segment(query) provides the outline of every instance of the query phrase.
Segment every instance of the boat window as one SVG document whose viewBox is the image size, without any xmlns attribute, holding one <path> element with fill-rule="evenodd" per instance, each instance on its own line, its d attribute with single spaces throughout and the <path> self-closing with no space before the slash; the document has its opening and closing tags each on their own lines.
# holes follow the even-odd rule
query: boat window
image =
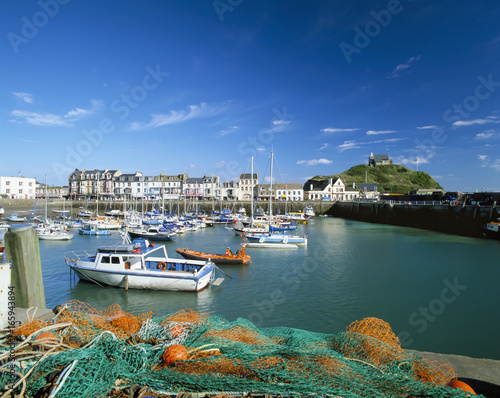
<svg viewBox="0 0 500 398">
<path fill-rule="evenodd" d="M 104 257 L 101 258 L 101 263 L 110 263 L 110 257 L 108 256 Z"/>
<path fill-rule="evenodd" d="M 111 260 L 112 264 L 119 264 L 120 262 L 120 258 L 118 257 L 111 257 Z"/>
</svg>

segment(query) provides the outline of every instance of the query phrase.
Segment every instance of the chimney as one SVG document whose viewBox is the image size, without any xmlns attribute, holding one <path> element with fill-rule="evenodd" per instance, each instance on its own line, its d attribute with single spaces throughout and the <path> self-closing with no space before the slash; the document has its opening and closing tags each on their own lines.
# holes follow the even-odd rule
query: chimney
<svg viewBox="0 0 500 398">
<path fill-rule="evenodd" d="M 310 184 L 310 191 L 313 191 L 313 184 Z"/>
<path fill-rule="evenodd" d="M 331 186 L 333 184 L 332 179 L 333 178 L 329 178 L 328 181 L 328 182 Z"/>
</svg>

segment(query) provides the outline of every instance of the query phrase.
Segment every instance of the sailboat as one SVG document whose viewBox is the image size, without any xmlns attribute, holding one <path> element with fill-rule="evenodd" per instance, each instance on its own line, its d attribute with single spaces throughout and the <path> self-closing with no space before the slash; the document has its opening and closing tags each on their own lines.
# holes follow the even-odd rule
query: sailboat
<svg viewBox="0 0 500 398">
<path fill-rule="evenodd" d="M 306 246 L 308 240 L 307 236 L 289 235 L 284 232 L 268 232 L 266 233 L 253 233 L 249 234 L 245 233 L 245 237 L 249 242 L 247 247 L 281 248 L 296 248 L 299 246 Z M 273 217 L 272 212 L 272 199 L 273 195 L 272 191 L 273 177 L 273 152 L 271 152 L 270 180 L 269 199 L 269 226 L 271 225 Z"/>
<path fill-rule="evenodd" d="M 253 166 L 253 157 L 251 157 L 251 213 L 250 220 L 248 226 L 244 226 L 241 221 L 236 224 L 232 229 L 237 236 L 248 235 L 246 234 L 262 233 L 266 233 L 270 230 L 268 224 L 259 224 L 259 225 L 255 222 L 254 215 L 254 188 L 253 183 L 254 179 Z"/>
<path fill-rule="evenodd" d="M 39 240 L 71 240 L 74 236 L 74 234 L 69 233 L 66 229 L 64 224 L 57 224 L 48 221 L 47 214 L 47 202 L 48 198 L 47 191 L 47 180 L 45 175 L 45 226 L 39 226 L 36 230 Z"/>
</svg>

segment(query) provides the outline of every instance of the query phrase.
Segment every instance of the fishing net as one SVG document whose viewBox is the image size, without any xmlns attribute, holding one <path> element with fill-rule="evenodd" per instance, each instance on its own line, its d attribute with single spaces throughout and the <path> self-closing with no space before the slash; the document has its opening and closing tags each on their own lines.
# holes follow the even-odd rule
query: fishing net
<svg viewBox="0 0 500 398">
<path fill-rule="evenodd" d="M 92 340 L 104 331 L 109 331 L 119 338 L 124 339 L 131 337 L 138 332 L 144 322 L 152 317 L 152 312 L 147 313 L 137 316 L 124 312 L 118 304 L 114 304 L 101 311 L 97 310 L 87 303 L 76 300 L 65 302 L 60 308 L 61 311 L 57 318 L 58 322 L 66 323 L 71 323 L 72 327 L 66 330 L 63 335 L 65 342 L 74 344 L 81 343 L 86 343 Z M 13 331 L 13 336 L 28 336 L 40 329 L 53 323 L 52 319 L 46 322 L 37 319 L 24 323 Z"/>
<path fill-rule="evenodd" d="M 350 324 L 343 333 L 324 334 L 283 327 L 258 328 L 245 318 L 230 322 L 222 317 L 186 309 L 162 318 L 152 318 L 150 313 L 137 316 L 123 313 L 116 305 L 100 312 L 84 303 L 72 302 L 60 317 L 63 322 L 72 322 L 71 326 L 57 332 L 59 336 L 78 336 L 85 345 L 78 348 L 61 350 L 34 364 L 27 379 L 26 390 L 31 396 L 47 389 L 56 397 L 81 397 L 126 396 L 134 386 L 143 388 L 150 392 L 149 396 L 174 395 L 187 392 L 220 396 L 255 394 L 304 397 L 313 395 L 351 397 L 439 397 L 466 396 L 462 390 L 450 388 L 444 385 L 456 376 L 449 365 L 425 360 L 415 353 L 404 351 L 388 323 L 376 318 L 367 318 Z M 54 370 L 57 375 L 54 382 Z"/>
</svg>

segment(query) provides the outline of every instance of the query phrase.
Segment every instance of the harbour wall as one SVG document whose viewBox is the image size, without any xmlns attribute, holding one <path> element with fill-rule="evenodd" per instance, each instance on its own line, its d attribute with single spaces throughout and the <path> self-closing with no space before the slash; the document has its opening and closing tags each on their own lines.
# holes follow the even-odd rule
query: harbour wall
<svg viewBox="0 0 500 398">
<path fill-rule="evenodd" d="M 487 206 L 436 204 L 431 205 L 425 204 L 400 204 L 377 202 L 335 202 L 326 213 L 331 216 L 344 218 L 367 222 L 417 228 L 472 237 L 482 237 L 482 226 L 489 221 L 500 217 L 499 207 L 495 204 Z"/>
</svg>

